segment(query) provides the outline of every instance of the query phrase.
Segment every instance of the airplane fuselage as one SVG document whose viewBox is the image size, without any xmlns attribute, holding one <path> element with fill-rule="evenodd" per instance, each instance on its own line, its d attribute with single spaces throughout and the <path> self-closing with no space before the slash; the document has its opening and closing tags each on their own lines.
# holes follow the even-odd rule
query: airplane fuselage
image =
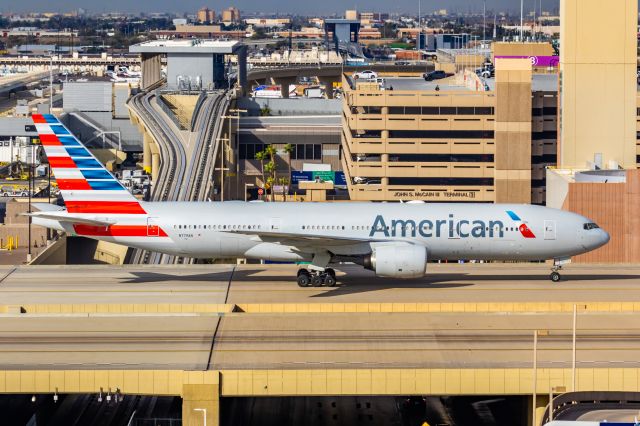
<svg viewBox="0 0 640 426">
<path fill-rule="evenodd" d="M 112 215 L 117 221 L 111 231 L 98 227 L 76 225 L 67 232 L 168 254 L 199 258 L 238 257 L 283 261 L 309 261 L 313 255 L 311 247 L 307 250 L 299 244 L 288 244 L 284 234 L 339 241 L 348 240 L 349 244 L 330 244 L 326 249 L 334 256 L 362 256 L 371 253 L 373 247 L 391 242 L 403 242 L 426 246 L 429 260 L 475 259 L 480 260 L 530 260 L 563 259 L 592 250 L 608 241 L 608 235 L 600 229 L 585 229 L 590 220 L 573 213 L 532 205 L 352 203 L 250 203 L 238 202 L 176 203 L 142 203 L 146 215 Z"/>
</svg>

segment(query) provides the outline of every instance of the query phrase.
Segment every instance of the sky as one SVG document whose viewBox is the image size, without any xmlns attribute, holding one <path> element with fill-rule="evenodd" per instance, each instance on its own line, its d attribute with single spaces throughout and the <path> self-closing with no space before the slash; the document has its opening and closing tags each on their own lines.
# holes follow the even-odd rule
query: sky
<svg viewBox="0 0 640 426">
<path fill-rule="evenodd" d="M 92 13 L 98 13 L 111 11 L 130 12 L 184 12 L 193 13 L 202 6 L 206 6 L 217 11 L 233 5 L 245 11 L 254 12 L 309 14 L 327 14 L 336 13 L 343 14 L 346 8 L 355 8 L 362 11 L 398 12 L 403 13 L 417 13 L 419 0 L 324 0 L 320 1 L 306 0 L 203 0 L 98 0 L 25 0 L 21 1 L 9 0 L 0 0 L 0 12 L 17 12 L 40 11 L 64 12 L 82 7 Z M 482 11 L 483 0 L 421 0 L 422 10 L 427 12 L 443 8 L 460 11 Z M 519 11 L 519 2 L 515 0 L 486 0 L 487 9 Z M 542 0 L 543 10 L 558 8 L 559 0 Z M 539 0 L 525 0 L 525 9 L 532 10 L 535 4 L 539 6 Z"/>
</svg>

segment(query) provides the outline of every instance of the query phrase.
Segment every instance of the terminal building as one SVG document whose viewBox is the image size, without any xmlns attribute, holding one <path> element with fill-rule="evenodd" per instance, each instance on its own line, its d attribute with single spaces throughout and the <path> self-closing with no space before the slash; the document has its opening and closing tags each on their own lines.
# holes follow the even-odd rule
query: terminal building
<svg viewBox="0 0 640 426">
<path fill-rule="evenodd" d="M 416 86 L 399 86 L 394 90 L 381 90 L 377 84 L 355 83 L 345 76 L 343 83 L 345 90 L 343 106 L 342 158 L 351 200 L 364 201 L 398 201 L 417 200 L 441 202 L 508 202 L 545 204 L 545 168 L 557 162 L 557 93 L 554 75 L 532 75 L 529 59 L 497 60 L 496 80 L 486 83 L 470 73 L 465 74 L 466 81 L 456 84 L 425 84 L 416 81 Z"/>
</svg>

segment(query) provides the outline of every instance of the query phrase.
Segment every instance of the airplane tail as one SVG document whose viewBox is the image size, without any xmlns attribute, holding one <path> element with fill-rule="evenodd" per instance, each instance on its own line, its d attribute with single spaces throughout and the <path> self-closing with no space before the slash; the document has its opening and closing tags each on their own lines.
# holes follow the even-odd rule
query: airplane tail
<svg viewBox="0 0 640 426">
<path fill-rule="evenodd" d="M 91 214 L 147 214 L 142 205 L 79 141 L 70 131 L 51 114 L 34 114 L 32 118 L 49 161 L 52 173 L 55 177 L 68 213 Z"/>
</svg>

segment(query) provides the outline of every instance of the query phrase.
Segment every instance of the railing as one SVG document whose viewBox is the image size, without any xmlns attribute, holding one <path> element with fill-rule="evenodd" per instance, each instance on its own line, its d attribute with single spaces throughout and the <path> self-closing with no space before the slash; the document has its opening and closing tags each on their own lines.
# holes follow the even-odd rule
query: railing
<svg viewBox="0 0 640 426">
<path fill-rule="evenodd" d="M 185 130 L 184 126 L 181 124 L 179 119 L 172 109 L 170 109 L 162 97 L 158 92 L 155 97 L 156 104 L 161 108 L 163 112 L 167 115 L 176 126 L 179 130 Z"/>
<path fill-rule="evenodd" d="M 190 127 L 190 131 L 193 132 L 195 131 L 196 122 L 199 115 L 200 110 L 204 102 L 204 101 L 207 97 L 207 95 L 205 91 L 201 91 L 197 101 L 192 115 Z"/>
</svg>

